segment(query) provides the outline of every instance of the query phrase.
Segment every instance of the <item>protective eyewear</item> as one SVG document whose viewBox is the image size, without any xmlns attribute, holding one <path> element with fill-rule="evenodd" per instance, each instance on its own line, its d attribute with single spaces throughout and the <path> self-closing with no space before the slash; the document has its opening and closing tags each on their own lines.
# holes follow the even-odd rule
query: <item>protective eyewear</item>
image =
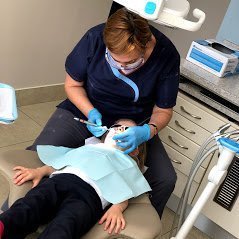
<svg viewBox="0 0 239 239">
<path fill-rule="evenodd" d="M 106 48 L 105 57 L 106 59 L 109 64 L 113 67 L 119 70 L 130 70 L 138 68 L 138 67 L 144 63 L 144 59 L 145 58 L 141 57 L 139 59 L 132 63 L 130 63 L 124 66 L 122 66 L 120 62 L 116 61 L 111 55 L 107 49 Z"/>
<path fill-rule="evenodd" d="M 118 124 L 115 124 L 111 126 L 110 129 L 112 129 L 112 128 L 116 131 L 118 131 L 123 132 L 129 128 L 130 127 Z"/>
</svg>

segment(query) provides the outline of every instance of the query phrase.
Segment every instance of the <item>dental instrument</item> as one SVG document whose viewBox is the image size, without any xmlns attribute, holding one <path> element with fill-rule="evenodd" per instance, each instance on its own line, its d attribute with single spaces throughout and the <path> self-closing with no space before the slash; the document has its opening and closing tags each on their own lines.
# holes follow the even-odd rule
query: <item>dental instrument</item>
<svg viewBox="0 0 239 239">
<path fill-rule="evenodd" d="M 98 125 L 88 121 L 75 117 L 74 116 L 74 120 L 79 121 L 79 122 L 93 126 L 98 127 Z"/>
<path fill-rule="evenodd" d="M 82 123 L 97 127 L 99 127 L 98 125 L 93 123 L 86 120 L 81 119 L 77 117 L 74 117 L 74 120 L 78 121 Z M 101 126 L 104 127 L 105 127 L 106 130 L 110 130 L 111 128 L 119 126 L 116 124 L 114 124 L 108 128 L 105 126 Z M 139 126 L 143 123 L 150 119 L 150 117 L 147 118 L 138 124 L 137 125 Z M 124 130 L 128 128 L 128 126 L 124 126 L 120 125 L 121 127 L 125 127 L 125 128 Z"/>
<path fill-rule="evenodd" d="M 107 131 L 108 130 L 110 129 L 105 126 L 100 126 L 91 122 L 85 120 L 75 117 L 74 116 L 74 120 L 78 121 L 87 125 L 89 125 L 97 127 L 101 127 Z"/>
<path fill-rule="evenodd" d="M 116 2 L 125 7 L 129 10 L 141 16 L 146 19 L 153 21 L 156 23 L 164 25 L 175 28 L 179 28 L 190 31 L 196 31 L 200 29 L 205 20 L 206 16 L 204 12 L 198 9 L 193 9 L 193 16 L 199 20 L 195 22 L 184 19 L 188 15 L 190 8 L 190 3 L 186 0 L 113 0 Z"/>
</svg>

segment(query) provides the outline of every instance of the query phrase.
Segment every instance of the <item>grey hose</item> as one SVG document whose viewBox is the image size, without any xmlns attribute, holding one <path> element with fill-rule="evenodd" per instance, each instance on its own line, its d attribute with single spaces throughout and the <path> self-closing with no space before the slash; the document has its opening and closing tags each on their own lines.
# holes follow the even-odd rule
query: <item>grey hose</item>
<svg viewBox="0 0 239 239">
<path fill-rule="evenodd" d="M 177 228 L 177 232 L 179 230 L 185 219 L 186 209 L 189 195 L 192 183 L 195 176 L 199 168 L 205 159 L 213 152 L 219 148 L 215 144 L 208 149 L 207 154 L 206 152 L 203 156 L 203 153 L 205 149 L 214 138 L 215 140 L 216 133 L 215 133 L 209 137 L 203 144 L 198 151 L 196 155 L 190 171 L 188 180 L 186 184 L 181 198 L 178 206 L 176 212 L 172 226 L 173 229 L 176 222 L 176 218 L 180 209 L 181 209 L 179 220 Z M 230 132 L 221 134 L 220 137 L 224 136 L 227 137 L 237 134 L 239 134 L 239 130 L 235 130 Z M 173 232 L 171 229 L 170 237 L 171 237 Z M 238 141 L 238 137 L 233 137 L 233 139 L 237 139 Z"/>
<path fill-rule="evenodd" d="M 206 152 L 200 160 L 199 162 L 194 169 L 189 179 L 185 189 L 185 194 L 183 199 L 181 212 L 178 224 L 178 229 L 180 228 L 183 223 L 183 221 L 185 217 L 187 204 L 189 195 L 193 180 L 199 168 L 204 161 L 211 153 L 215 152 L 218 148 L 218 146 L 213 146 Z"/>
<path fill-rule="evenodd" d="M 198 151 L 195 157 L 195 161 L 194 159 L 189 175 L 189 178 L 190 178 L 194 169 L 198 163 L 199 160 L 202 156 L 203 152 L 207 146 L 214 138 L 213 136 L 210 136 L 201 146 Z M 185 197 L 186 188 L 189 182 L 189 179 L 188 180 L 186 184 L 183 192 L 178 205 L 176 210 L 174 220 L 171 228 L 170 237 L 171 239 L 173 232 L 173 230 L 175 226 L 177 218 L 177 216 L 180 210 L 181 210 L 180 214 L 180 218 L 183 210 L 182 205 L 183 200 Z M 179 228 L 178 226 L 178 228 L 177 231 Z"/>
</svg>

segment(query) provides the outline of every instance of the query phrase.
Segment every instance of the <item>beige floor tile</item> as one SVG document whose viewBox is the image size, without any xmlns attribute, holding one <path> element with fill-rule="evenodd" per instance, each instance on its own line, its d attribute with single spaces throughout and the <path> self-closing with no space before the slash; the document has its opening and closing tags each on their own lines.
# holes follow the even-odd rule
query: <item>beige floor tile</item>
<svg viewBox="0 0 239 239">
<path fill-rule="evenodd" d="M 212 238 L 206 235 L 206 234 L 202 232 L 198 229 L 194 227 L 189 234 L 188 239 L 210 239 Z"/>
<path fill-rule="evenodd" d="M 212 238 L 206 235 L 206 234 L 202 232 L 198 229 L 194 227 L 193 227 L 186 238 L 187 239 L 210 239 Z M 162 235 L 161 239 L 168 239 L 172 238 L 168 236 L 170 236 L 170 232 L 169 232 L 165 234 L 162 234 Z"/>
<path fill-rule="evenodd" d="M 51 101 L 53 102 L 48 102 L 44 103 L 29 105 L 20 107 L 19 109 L 39 124 L 39 125 L 44 126 L 48 120 L 49 118 L 56 109 L 56 105 L 57 105 L 62 101 Z"/>
<path fill-rule="evenodd" d="M 160 239 L 169 239 L 169 232 L 171 229 L 173 222 L 175 213 L 171 210 L 169 208 L 165 208 L 162 219 L 162 238 Z M 196 228 L 194 227 L 190 232 L 188 236 L 187 235 L 187 239 L 210 239 L 210 237 L 209 237 L 205 234 Z"/>
<path fill-rule="evenodd" d="M 0 153 L 3 152 L 9 151 L 12 150 L 17 150 L 24 149 L 29 146 L 33 144 L 32 143 L 35 141 L 29 141 L 25 142 L 18 144 L 11 145 L 3 147 L 0 147 Z"/>
<path fill-rule="evenodd" d="M 173 211 L 166 207 L 164 210 L 162 218 L 162 235 L 163 235 L 171 230 L 171 229 L 173 222 L 175 213 Z"/>
<path fill-rule="evenodd" d="M 20 143 L 33 140 L 38 136 L 41 131 L 42 127 L 27 116 L 19 110 L 19 116 L 15 123 L 14 123 L 10 125 L 6 125 L 0 124 L 0 147 L 3 147 Z"/>
</svg>

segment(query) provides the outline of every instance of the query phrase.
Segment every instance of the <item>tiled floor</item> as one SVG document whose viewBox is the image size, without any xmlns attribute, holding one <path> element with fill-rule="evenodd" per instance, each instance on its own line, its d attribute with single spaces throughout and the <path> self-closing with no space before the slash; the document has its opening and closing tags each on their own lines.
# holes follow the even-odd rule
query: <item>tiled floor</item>
<svg viewBox="0 0 239 239">
<path fill-rule="evenodd" d="M 56 101 L 44 103 L 19 107 L 19 118 L 14 124 L 10 125 L 0 125 L 0 152 L 6 151 L 14 149 L 23 149 L 32 143 L 39 133 L 47 121 L 49 117 L 55 109 L 55 106 L 60 102 Z M 174 216 L 174 213 L 170 209 L 166 208 L 164 212 L 162 220 L 163 226 L 162 239 L 169 239 L 169 231 L 170 231 Z M 5 201 L 8 191 L 7 182 L 0 176 L 0 206 Z M 187 239 L 210 239 L 204 234 L 197 229 L 193 229 Z M 28 239 L 32 239 L 37 238 L 35 234 L 29 237 Z"/>
</svg>

